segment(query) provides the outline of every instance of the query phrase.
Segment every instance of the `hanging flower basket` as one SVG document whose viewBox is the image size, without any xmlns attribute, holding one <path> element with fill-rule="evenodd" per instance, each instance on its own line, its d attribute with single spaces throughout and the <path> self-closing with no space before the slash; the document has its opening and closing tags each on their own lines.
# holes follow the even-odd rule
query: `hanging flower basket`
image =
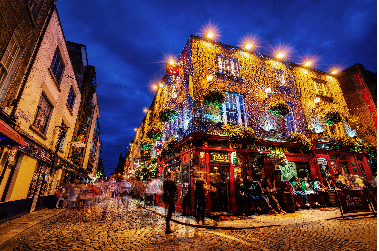
<svg viewBox="0 0 379 251">
<path fill-rule="evenodd" d="M 312 147 L 311 140 L 307 138 L 304 134 L 297 132 L 293 132 L 287 140 L 288 142 L 292 142 L 297 143 L 301 146 L 301 150 L 304 152 L 308 152 L 311 148 Z"/>
<path fill-rule="evenodd" d="M 178 117 L 178 112 L 172 108 L 171 108 L 167 107 L 169 108 L 164 108 L 160 113 L 160 119 L 163 123 L 176 120 Z"/>
<path fill-rule="evenodd" d="M 162 136 L 163 136 L 163 134 L 160 128 L 158 127 L 154 127 L 152 128 L 147 132 L 147 136 L 148 138 L 153 140 L 158 138 Z"/>
<path fill-rule="evenodd" d="M 286 156 L 282 153 L 284 152 L 276 151 L 272 150 L 267 156 L 269 161 L 270 162 L 276 166 L 283 166 L 287 165 L 287 161 Z"/>
<path fill-rule="evenodd" d="M 332 125 L 337 124 L 342 121 L 342 117 L 341 116 L 338 112 L 334 111 L 324 111 L 324 112 L 320 114 L 320 117 L 321 121 L 328 125 Z"/>
<path fill-rule="evenodd" d="M 290 112 L 291 111 L 289 106 L 283 101 L 275 101 L 277 102 L 270 103 L 267 108 L 269 112 L 275 116 L 279 117 L 283 117 L 287 116 Z"/>
<path fill-rule="evenodd" d="M 150 149 L 154 146 L 153 145 L 152 143 L 147 141 L 143 141 L 140 146 L 140 149 L 145 151 Z"/>
<path fill-rule="evenodd" d="M 329 140 L 333 145 L 333 147 L 334 149 L 345 150 L 349 151 L 358 152 L 362 151 L 358 141 L 357 140 L 357 139 L 347 136 L 341 137 L 332 136 Z"/>
<path fill-rule="evenodd" d="M 204 97 L 204 105 L 208 106 L 211 105 L 221 106 L 224 103 L 225 99 L 225 95 L 223 91 L 215 90 L 217 91 L 211 91 L 207 93 Z"/>
<path fill-rule="evenodd" d="M 221 127 L 224 131 L 224 133 L 228 135 L 230 141 L 234 143 L 239 143 L 237 142 L 244 143 L 251 143 L 255 141 L 258 138 L 254 130 L 251 128 L 243 126 L 239 126 L 228 125 L 224 126 Z"/>
</svg>

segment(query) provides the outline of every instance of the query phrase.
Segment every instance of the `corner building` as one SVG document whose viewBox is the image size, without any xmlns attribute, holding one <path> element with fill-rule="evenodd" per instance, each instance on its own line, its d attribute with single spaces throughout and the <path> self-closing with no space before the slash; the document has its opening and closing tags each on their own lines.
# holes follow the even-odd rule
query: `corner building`
<svg viewBox="0 0 379 251">
<path fill-rule="evenodd" d="M 164 77 L 147 114 L 137 132 L 139 140 L 134 142 L 140 150 L 139 155 L 157 159 L 160 174 L 163 180 L 166 171 L 170 170 L 175 173 L 179 194 L 176 210 L 181 211 L 181 199 L 188 190 L 190 194 L 190 209 L 194 214 L 194 182 L 197 177 L 203 177 L 211 185 L 217 188 L 217 192 L 212 192 L 207 195 L 207 205 L 206 214 L 217 212 L 232 212 L 236 210 L 234 194 L 234 183 L 237 178 L 272 179 L 278 183 L 283 180 L 289 180 L 293 177 L 313 179 L 317 177 L 324 179 L 330 175 L 334 180 L 340 175 L 358 174 L 372 181 L 373 177 L 364 147 L 358 143 L 350 147 L 338 145 L 338 140 L 351 138 L 356 136 L 350 124 L 348 109 L 337 79 L 327 73 L 239 48 L 191 35 L 176 64 L 167 66 L 167 73 Z M 243 140 L 243 137 L 234 138 L 224 130 L 226 125 L 254 130 L 257 140 Z M 305 150 L 303 141 L 292 142 L 288 139 L 294 133 L 302 134 L 309 143 L 309 148 Z M 288 162 L 279 166 L 270 155 L 273 151 L 284 154 Z M 284 102 L 287 110 L 285 116 L 271 112 L 269 108 Z M 170 109 L 177 115 L 162 121 L 162 111 Z M 217 104 L 217 94 L 223 93 L 225 98 Z M 162 136 L 154 138 L 154 132 L 162 131 Z M 146 141 L 153 144 L 152 149 L 146 149 Z M 323 119 L 337 113 L 337 118 Z M 133 160 L 134 168 L 138 168 L 138 164 Z M 130 156 L 131 160 L 137 156 Z"/>
</svg>

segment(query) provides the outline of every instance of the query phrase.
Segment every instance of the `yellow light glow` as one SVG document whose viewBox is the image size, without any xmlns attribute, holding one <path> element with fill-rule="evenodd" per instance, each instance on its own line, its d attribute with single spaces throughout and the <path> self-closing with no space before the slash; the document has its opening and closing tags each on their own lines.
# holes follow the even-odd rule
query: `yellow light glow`
<svg viewBox="0 0 379 251">
<path fill-rule="evenodd" d="M 254 46 L 252 44 L 248 43 L 245 45 L 245 49 L 248 50 L 252 48 Z"/>
<path fill-rule="evenodd" d="M 164 86 L 161 82 L 159 85 L 160 87 L 164 87 Z"/>
<path fill-rule="evenodd" d="M 157 85 L 153 85 L 153 88 L 156 89 L 159 87 Z"/>
<path fill-rule="evenodd" d="M 212 81 L 213 77 L 213 75 L 209 75 L 208 74 L 207 79 L 208 82 Z"/>
<path fill-rule="evenodd" d="M 175 61 L 174 60 L 170 60 L 169 63 L 170 65 L 174 65 L 175 63 Z"/>
<path fill-rule="evenodd" d="M 208 32 L 207 34 L 207 38 L 211 38 L 210 39 L 214 37 L 214 34 L 212 32 Z"/>
<path fill-rule="evenodd" d="M 314 99 L 315 104 L 316 103 L 320 102 L 320 98 L 318 97 Z"/>
<path fill-rule="evenodd" d="M 143 110 L 146 114 L 148 111 L 148 109 L 146 108 Z"/>
<path fill-rule="evenodd" d="M 279 53 L 275 56 L 278 58 L 279 58 L 279 59 L 284 57 L 285 55 L 283 53 Z"/>
<path fill-rule="evenodd" d="M 137 131 L 138 129 L 139 128 L 134 128 L 134 131 Z"/>
<path fill-rule="evenodd" d="M 312 63 L 309 61 L 307 61 L 304 65 L 307 67 L 311 65 Z"/>
<path fill-rule="evenodd" d="M 271 93 L 272 92 L 271 88 L 266 88 L 265 91 L 267 93 Z"/>
<path fill-rule="evenodd" d="M 337 70 L 333 70 L 331 73 L 332 75 L 333 73 L 333 75 L 338 73 L 338 71 Z"/>
</svg>

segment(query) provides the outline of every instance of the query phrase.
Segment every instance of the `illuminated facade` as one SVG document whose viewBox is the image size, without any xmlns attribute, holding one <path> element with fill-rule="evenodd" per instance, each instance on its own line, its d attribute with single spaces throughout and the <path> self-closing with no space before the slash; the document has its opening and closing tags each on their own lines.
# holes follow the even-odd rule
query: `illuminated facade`
<svg viewBox="0 0 379 251">
<path fill-rule="evenodd" d="M 159 171 L 170 170 L 176 172 L 176 180 L 181 196 L 188 190 L 193 194 L 194 178 L 200 175 L 217 188 L 218 193 L 208 196 L 207 212 L 224 211 L 235 211 L 234 182 L 237 177 L 269 178 L 278 182 L 296 177 L 313 179 L 317 177 L 324 179 L 329 175 L 334 179 L 340 175 L 357 174 L 371 180 L 373 177 L 362 142 L 355 139 L 356 133 L 351 126 L 349 111 L 337 78 L 329 74 L 283 60 L 278 60 L 268 56 L 195 36 L 191 36 L 176 63 L 167 64 L 167 73 L 163 79 L 146 116 L 138 131 L 138 141 L 135 139 L 131 158 L 135 156 L 136 148 L 139 155 L 148 156 L 152 159 L 157 158 Z M 278 163 L 275 154 L 286 156 L 286 164 Z M 157 143 L 164 142 L 162 149 L 157 148 Z M 193 209 L 194 199 L 192 195 L 191 208 Z"/>
</svg>

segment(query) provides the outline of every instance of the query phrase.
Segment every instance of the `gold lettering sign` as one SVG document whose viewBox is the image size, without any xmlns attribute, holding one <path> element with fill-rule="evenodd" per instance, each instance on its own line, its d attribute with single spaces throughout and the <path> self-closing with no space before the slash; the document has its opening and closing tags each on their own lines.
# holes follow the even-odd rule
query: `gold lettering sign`
<svg viewBox="0 0 379 251">
<path fill-rule="evenodd" d="M 213 162 L 229 162 L 229 157 L 228 153 L 210 153 L 211 157 L 210 161 Z"/>
</svg>

